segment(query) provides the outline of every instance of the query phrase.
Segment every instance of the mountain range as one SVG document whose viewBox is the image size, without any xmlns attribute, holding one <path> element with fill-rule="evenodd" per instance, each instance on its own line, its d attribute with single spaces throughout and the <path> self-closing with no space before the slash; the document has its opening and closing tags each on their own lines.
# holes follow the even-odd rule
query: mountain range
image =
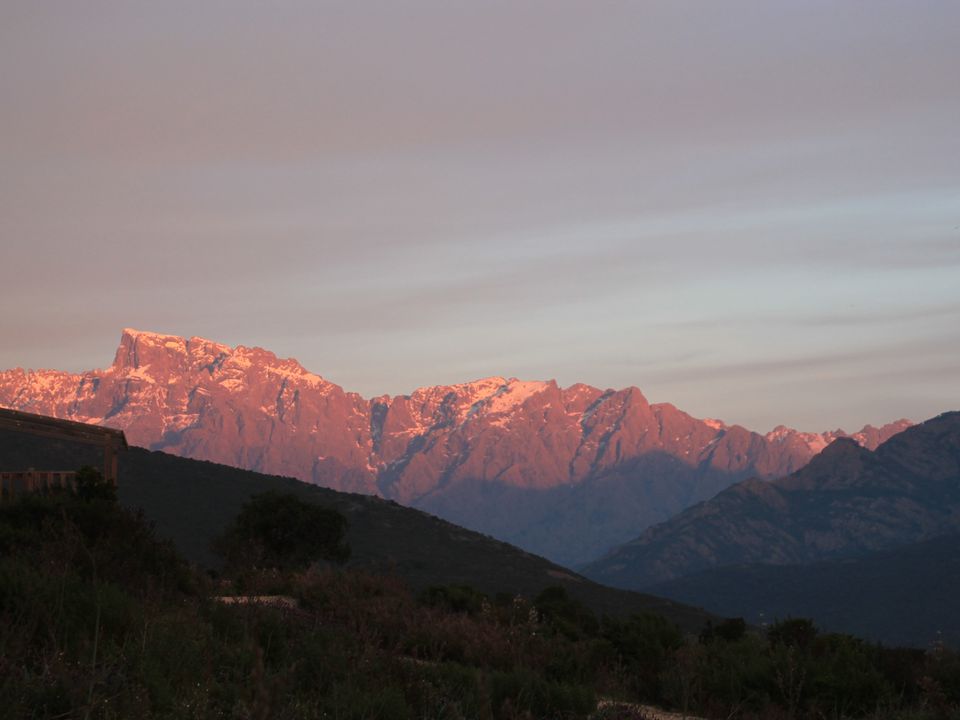
<svg viewBox="0 0 960 720">
<path fill-rule="evenodd" d="M 774 481 L 746 480 L 656 526 L 583 569 L 590 578 L 619 587 L 667 589 L 665 583 L 712 569 L 752 564 L 775 565 L 801 565 L 859 557 L 960 532 L 960 412 L 949 412 L 900 432 L 872 451 L 848 439 L 837 439 L 805 467 L 786 477 Z M 706 605 L 715 584 L 707 577 L 696 584 Z M 685 587 L 682 596 L 690 600 L 693 580 L 673 586 Z"/>
<path fill-rule="evenodd" d="M 667 403 L 650 404 L 638 388 L 602 389 L 583 384 L 562 388 L 554 381 L 530 381 L 493 377 L 461 384 L 419 388 L 410 394 L 366 399 L 266 350 L 126 329 L 111 367 L 76 374 L 59 371 L 14 369 L 0 373 L 0 406 L 123 429 L 132 445 L 297 479 L 337 490 L 375 495 L 428 511 L 457 524 L 486 533 L 567 566 L 585 563 L 652 526 L 746 478 L 775 479 L 800 469 L 838 437 L 871 450 L 911 424 L 904 420 L 849 435 L 843 431 L 804 433 L 781 426 L 764 435 L 715 420 L 695 418 Z"/>
</svg>

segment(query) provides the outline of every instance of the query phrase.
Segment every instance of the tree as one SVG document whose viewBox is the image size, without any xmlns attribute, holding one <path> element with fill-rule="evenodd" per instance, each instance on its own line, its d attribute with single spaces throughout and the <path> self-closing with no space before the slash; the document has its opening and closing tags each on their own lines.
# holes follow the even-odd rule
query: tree
<svg viewBox="0 0 960 720">
<path fill-rule="evenodd" d="M 628 619 L 612 618 L 604 615 L 602 626 L 602 634 L 614 647 L 622 659 L 626 671 L 631 678 L 632 689 L 644 700 L 658 702 L 663 700 L 662 680 L 671 666 L 674 652 L 683 645 L 683 635 L 678 628 L 660 615 L 644 613 L 634 615 Z"/>
<path fill-rule="evenodd" d="M 570 639 L 576 639 L 598 635 L 600 625 L 593 612 L 579 601 L 569 596 L 566 589 L 561 586 L 550 586 L 541 591 L 534 601 L 535 607 L 547 622 L 551 624 L 556 630 Z"/>
<path fill-rule="evenodd" d="M 320 560 L 342 563 L 348 559 L 350 550 L 344 539 L 348 520 L 336 510 L 303 501 L 295 495 L 269 492 L 255 496 L 242 506 L 241 511 L 214 546 L 232 567 L 274 568 L 284 570 L 302 569 Z"/>
<path fill-rule="evenodd" d="M 116 501 L 116 490 L 112 484 L 104 479 L 102 473 L 97 469 L 86 464 L 78 470 L 75 477 L 76 489 L 77 494 L 82 500 L 89 501 L 97 500 Z"/>
<path fill-rule="evenodd" d="M 811 620 L 804 618 L 789 618 L 777 622 L 767 630 L 767 636 L 771 646 L 781 645 L 798 648 L 801 652 L 808 652 L 819 632 Z"/>
</svg>

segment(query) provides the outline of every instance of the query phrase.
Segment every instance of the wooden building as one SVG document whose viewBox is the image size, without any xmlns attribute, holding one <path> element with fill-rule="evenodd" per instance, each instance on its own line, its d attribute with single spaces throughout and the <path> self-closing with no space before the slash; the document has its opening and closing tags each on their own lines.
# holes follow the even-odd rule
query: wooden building
<svg viewBox="0 0 960 720">
<path fill-rule="evenodd" d="M 67 489 L 72 491 L 76 490 L 76 471 L 40 471 L 33 469 L 24 471 L 0 471 L 0 500 L 6 499 L 27 493 L 40 493 Z"/>
<path fill-rule="evenodd" d="M 124 433 L 119 430 L 7 409 L 0 409 L 0 429 L 47 438 L 102 446 L 103 454 L 102 474 L 105 480 L 116 487 L 118 480 L 118 453 L 128 447 Z M 76 472 L 63 470 L 30 470 L 11 471 L 0 471 L 0 497 L 7 498 L 27 492 L 39 492 L 60 489 L 75 489 Z"/>
</svg>

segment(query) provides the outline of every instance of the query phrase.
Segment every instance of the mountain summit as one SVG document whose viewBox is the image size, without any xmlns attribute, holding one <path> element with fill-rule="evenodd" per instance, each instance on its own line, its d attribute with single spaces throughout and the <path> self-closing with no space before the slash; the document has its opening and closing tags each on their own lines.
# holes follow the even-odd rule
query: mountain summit
<svg viewBox="0 0 960 720">
<path fill-rule="evenodd" d="M 420 388 L 409 395 L 364 398 L 266 350 L 125 329 L 111 367 L 77 374 L 16 369 L 0 373 L 0 406 L 123 429 L 132 444 L 273 474 L 285 475 L 335 489 L 383 496 L 436 514 L 458 524 L 488 533 L 564 564 L 584 563 L 648 527 L 748 476 L 780 477 L 796 470 L 844 432 L 803 433 L 781 426 L 765 436 L 717 421 L 696 419 L 668 404 L 650 404 L 639 389 L 603 390 L 580 383 L 563 389 L 555 382 L 493 377 L 456 385 Z M 868 427 L 849 437 L 870 449 L 911 424 L 904 420 L 879 428 Z"/>
</svg>

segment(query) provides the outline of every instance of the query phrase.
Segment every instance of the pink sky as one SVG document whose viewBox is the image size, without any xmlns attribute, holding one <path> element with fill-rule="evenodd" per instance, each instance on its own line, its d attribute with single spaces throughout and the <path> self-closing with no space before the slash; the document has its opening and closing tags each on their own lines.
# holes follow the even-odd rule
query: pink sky
<svg viewBox="0 0 960 720">
<path fill-rule="evenodd" d="M 0 367 L 92 368 L 108 364 L 123 326 L 267 347 L 365 396 L 494 375 L 641 388 L 649 398 L 761 430 L 782 422 L 808 430 L 921 418 L 960 407 L 960 47 L 960 4 L 952 2 L 550 2 L 82 3 L 5 2 L 0 9 L 0 269 Z"/>
</svg>

